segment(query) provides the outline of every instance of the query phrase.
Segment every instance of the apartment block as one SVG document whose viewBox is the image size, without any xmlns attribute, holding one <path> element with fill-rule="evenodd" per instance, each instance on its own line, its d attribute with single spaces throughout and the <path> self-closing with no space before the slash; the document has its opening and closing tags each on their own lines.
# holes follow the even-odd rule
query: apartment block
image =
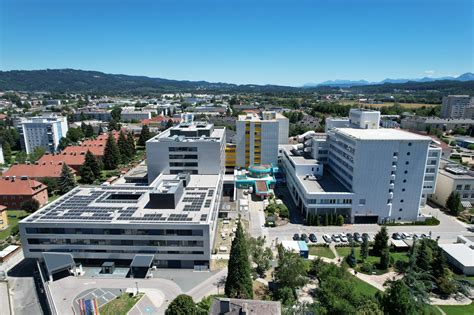
<svg viewBox="0 0 474 315">
<path fill-rule="evenodd" d="M 146 145 L 147 155 L 148 179 L 150 183 L 160 174 L 177 174 L 181 173 L 198 174 L 223 174 L 225 167 L 225 129 L 216 129 L 213 125 L 206 122 L 185 122 L 172 127 L 147 141 Z"/>
<path fill-rule="evenodd" d="M 307 216 L 311 214 L 322 215 L 329 213 L 343 214 L 347 223 L 368 223 L 392 221 L 417 221 L 420 216 L 420 207 L 424 206 L 428 195 L 434 193 L 441 149 L 431 145 L 431 138 L 395 129 L 378 129 L 362 123 L 359 128 L 341 128 L 333 127 L 325 134 L 309 133 L 301 139 L 302 144 L 290 146 L 281 146 L 283 152 L 281 161 L 291 195 L 301 211 Z"/>
<path fill-rule="evenodd" d="M 467 114 L 466 110 L 474 106 L 474 97 L 470 97 L 469 95 L 451 95 L 443 97 L 442 102 L 441 115 L 440 113 L 441 118 L 451 118 L 455 119 L 472 118 L 464 116 Z"/>
<path fill-rule="evenodd" d="M 248 168 L 250 165 L 269 164 L 277 165 L 278 161 L 278 145 L 288 143 L 289 121 L 285 116 L 275 112 L 264 112 L 260 114 L 252 113 L 239 116 L 236 122 L 236 166 Z"/>
<path fill-rule="evenodd" d="M 46 117 L 42 117 L 22 118 L 16 122 L 16 125 L 20 135 L 22 149 L 26 151 L 28 154 L 32 153 L 35 148 L 40 147 L 50 152 L 56 152 L 59 144 L 60 139 L 66 136 L 68 129 L 67 118 L 54 115 Z"/>
</svg>

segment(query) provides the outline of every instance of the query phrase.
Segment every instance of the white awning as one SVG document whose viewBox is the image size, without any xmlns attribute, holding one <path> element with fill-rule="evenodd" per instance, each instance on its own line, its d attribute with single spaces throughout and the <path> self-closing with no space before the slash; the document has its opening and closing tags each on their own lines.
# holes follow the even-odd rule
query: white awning
<svg viewBox="0 0 474 315">
<path fill-rule="evenodd" d="M 472 204 L 468 201 L 461 201 L 462 206 L 465 208 L 472 208 Z"/>
</svg>

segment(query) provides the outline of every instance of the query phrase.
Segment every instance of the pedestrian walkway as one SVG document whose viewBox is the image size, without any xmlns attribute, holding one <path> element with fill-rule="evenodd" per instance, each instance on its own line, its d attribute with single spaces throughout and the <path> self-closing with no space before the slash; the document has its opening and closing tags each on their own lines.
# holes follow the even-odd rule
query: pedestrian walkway
<svg viewBox="0 0 474 315">
<path fill-rule="evenodd" d="M 164 311 L 164 307 L 165 298 L 163 294 L 162 294 L 160 290 L 152 289 L 140 289 L 140 293 L 141 292 L 145 294 L 135 305 L 128 313 L 128 315 L 140 315 L 145 314 L 149 315 L 162 314 Z"/>
</svg>

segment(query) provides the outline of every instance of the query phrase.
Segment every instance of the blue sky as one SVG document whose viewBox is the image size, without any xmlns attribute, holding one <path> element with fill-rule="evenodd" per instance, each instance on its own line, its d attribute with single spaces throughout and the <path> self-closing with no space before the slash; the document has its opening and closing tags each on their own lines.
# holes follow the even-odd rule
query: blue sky
<svg viewBox="0 0 474 315">
<path fill-rule="evenodd" d="M 372 81 L 389 78 L 414 78 L 428 76 L 458 75 L 469 71 L 474 72 L 474 0 L 333 0 L 293 1 L 179 0 L 0 0 L 0 70 L 59 68 L 70 68 L 178 79 L 241 83 L 299 85 L 333 79 L 366 79 Z"/>
</svg>

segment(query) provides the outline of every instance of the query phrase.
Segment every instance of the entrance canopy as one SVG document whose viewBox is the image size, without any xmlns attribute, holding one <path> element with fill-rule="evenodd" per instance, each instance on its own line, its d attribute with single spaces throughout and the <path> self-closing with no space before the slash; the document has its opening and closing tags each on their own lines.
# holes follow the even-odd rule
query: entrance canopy
<svg viewBox="0 0 474 315">
<path fill-rule="evenodd" d="M 51 275 L 54 273 L 68 269 L 71 269 L 75 267 L 75 263 L 72 254 L 68 253 L 43 253 L 43 256 L 47 270 L 49 275 Z"/>
<path fill-rule="evenodd" d="M 154 255 L 135 255 L 130 265 L 131 268 L 150 268 L 152 264 L 154 257 Z"/>
</svg>

